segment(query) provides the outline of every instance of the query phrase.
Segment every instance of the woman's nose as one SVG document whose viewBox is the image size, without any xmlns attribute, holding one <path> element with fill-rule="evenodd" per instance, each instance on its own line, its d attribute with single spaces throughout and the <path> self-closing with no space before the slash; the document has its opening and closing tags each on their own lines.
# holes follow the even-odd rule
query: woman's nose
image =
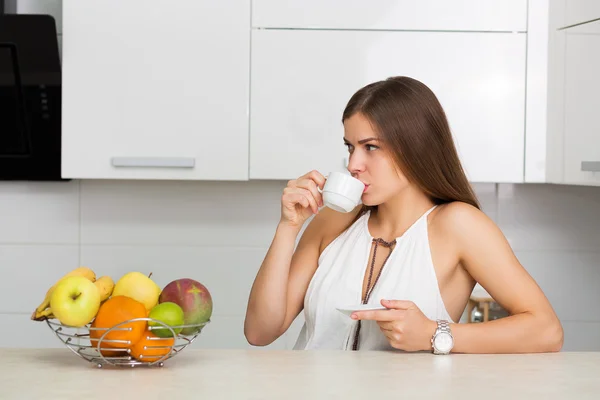
<svg viewBox="0 0 600 400">
<path fill-rule="evenodd" d="M 351 155 L 350 156 L 348 164 L 348 171 L 354 176 L 364 171 L 364 163 L 356 153 L 355 153 Z"/>
</svg>

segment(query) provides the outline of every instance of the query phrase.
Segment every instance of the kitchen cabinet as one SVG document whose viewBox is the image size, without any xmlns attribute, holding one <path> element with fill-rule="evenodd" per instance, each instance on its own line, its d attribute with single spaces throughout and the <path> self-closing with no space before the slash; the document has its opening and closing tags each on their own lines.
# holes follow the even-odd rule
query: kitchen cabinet
<svg viewBox="0 0 600 400">
<path fill-rule="evenodd" d="M 225 180 L 248 180 L 248 115 L 250 40 L 250 0 L 175 0 L 167 2 L 156 0 L 63 0 L 63 177 L 70 178 Z"/>
<path fill-rule="evenodd" d="M 596 115 L 600 107 L 598 96 L 600 88 L 600 9 L 597 3 L 580 0 L 551 0 L 549 3 L 548 26 L 547 93 L 547 174 L 545 182 L 571 185 L 600 186 L 600 125 Z"/>
<path fill-rule="evenodd" d="M 571 184 L 600 186 L 600 121 L 597 116 L 600 109 L 599 95 L 600 91 L 600 20 L 565 29 L 564 74 L 564 177 L 565 183 Z"/>
<path fill-rule="evenodd" d="M 586 23 L 594 20 L 600 18 L 600 1 L 596 0 L 558 0 L 564 11 L 563 27 Z"/>
<path fill-rule="evenodd" d="M 526 34 L 515 32 L 460 32 L 324 29 L 307 30 L 281 29 L 253 29 L 252 36 L 250 150 L 250 179 L 292 179 L 315 168 L 325 173 L 345 168 L 346 149 L 343 145 L 342 111 L 353 93 L 368 83 L 397 75 L 406 75 L 422 81 L 434 91 L 446 111 L 459 153 L 469 179 L 476 182 L 523 182 L 524 171 L 526 54 Z"/>
<path fill-rule="evenodd" d="M 315 168 L 325 173 L 346 168 L 348 157 L 343 141 L 342 110 L 353 93 L 367 83 L 399 75 L 414 77 L 428 85 L 438 97 L 447 114 L 461 160 L 471 182 L 527 182 L 598 185 L 600 163 L 599 123 L 592 117 L 599 104 L 593 95 L 600 90 L 600 81 L 594 72 L 600 69 L 598 23 L 600 4 L 597 0 L 380 0 L 374 3 L 363 0 L 176 0 L 167 3 L 156 0 L 63 0 L 62 174 L 64 178 L 105 179 L 162 179 L 207 180 L 293 179 Z"/>
<path fill-rule="evenodd" d="M 281 29 L 338 29 L 403 30 L 481 31 L 489 32 L 493 31 L 510 32 L 527 30 L 527 0 L 394 0 L 379 0 L 375 1 L 359 0 L 253 0 L 252 15 L 252 26 L 256 28 Z"/>
</svg>

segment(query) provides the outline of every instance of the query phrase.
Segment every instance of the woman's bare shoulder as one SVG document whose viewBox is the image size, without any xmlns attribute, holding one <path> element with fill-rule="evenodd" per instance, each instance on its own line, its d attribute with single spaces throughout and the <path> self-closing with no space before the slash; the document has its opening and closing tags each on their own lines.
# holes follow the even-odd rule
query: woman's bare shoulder
<svg viewBox="0 0 600 400">
<path fill-rule="evenodd" d="M 439 206 L 439 210 L 429 223 L 435 226 L 435 230 L 448 239 L 454 241 L 459 247 L 463 249 L 476 241 L 486 240 L 495 242 L 503 240 L 502 233 L 493 220 L 484 212 L 478 208 L 464 202 L 456 201 Z"/>
<path fill-rule="evenodd" d="M 355 220 L 362 210 L 362 206 L 359 206 L 349 213 L 343 213 L 335 211 L 327 207 L 323 207 L 313 218 L 306 229 L 304 235 L 310 235 L 314 238 L 317 238 L 320 244 L 319 247 L 319 254 L 338 236 L 346 230 Z"/>
<path fill-rule="evenodd" d="M 450 224 L 450 227 L 454 226 L 462 221 L 467 223 L 479 220 L 487 219 L 488 217 L 484 212 L 470 204 L 459 201 L 455 201 L 438 206 L 438 211 L 436 216 L 436 220 L 444 224 Z"/>
</svg>

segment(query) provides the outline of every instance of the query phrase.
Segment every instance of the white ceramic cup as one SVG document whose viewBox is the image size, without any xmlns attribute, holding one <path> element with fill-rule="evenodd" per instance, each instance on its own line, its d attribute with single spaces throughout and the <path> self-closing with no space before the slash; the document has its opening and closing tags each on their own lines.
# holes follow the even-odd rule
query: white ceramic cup
<svg viewBox="0 0 600 400">
<path fill-rule="evenodd" d="M 346 213 L 350 212 L 360 204 L 365 185 L 361 181 L 351 176 L 351 175 L 340 172 L 331 172 L 328 176 L 322 192 L 323 202 L 325 206 L 337 211 Z"/>
</svg>

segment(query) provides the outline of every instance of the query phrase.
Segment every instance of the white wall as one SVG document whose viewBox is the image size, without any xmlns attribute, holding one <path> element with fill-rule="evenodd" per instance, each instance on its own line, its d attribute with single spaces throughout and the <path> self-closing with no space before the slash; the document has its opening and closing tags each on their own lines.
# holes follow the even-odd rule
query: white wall
<svg viewBox="0 0 600 400">
<path fill-rule="evenodd" d="M 213 322 L 205 330 L 206 336 L 196 342 L 200 346 L 240 347 L 245 345 L 242 326 L 249 288 L 267 248 L 277 219 L 280 183 L 217 183 L 137 182 L 72 182 L 63 183 L 14 183 L 0 182 L 0 249 L 0 271 L 5 278 L 0 293 L 0 311 L 3 321 L 15 328 L 0 330 L 0 346 L 31 345 L 53 346 L 58 343 L 47 326 L 27 319 L 54 279 L 78 265 L 90 266 L 99 274 L 110 274 L 115 280 L 128 271 L 136 270 L 149 273 L 161 287 L 174 279 L 188 277 L 204 282 L 211 292 L 215 302 Z M 286 337 L 274 346 L 284 347 Z M 12 273 L 14 278 L 6 279 Z"/>
<path fill-rule="evenodd" d="M 71 181 L 62 183 L 0 182 L 0 273 L 3 278 L 0 293 L 0 318 L 10 329 L 0 329 L 0 346 L 53 346 L 60 345 L 45 324 L 28 320 L 30 314 L 54 280 L 67 271 L 79 265 L 91 266 L 100 274 L 109 274 L 116 279 L 131 269 L 151 273 L 160 286 L 176 278 L 191 277 L 205 283 L 214 296 L 215 305 L 213 321 L 194 345 L 200 347 L 247 347 L 242 330 L 246 302 L 252 281 L 272 238 L 279 215 L 279 201 L 284 182 L 238 182 Z M 485 211 L 499 224 L 521 261 L 547 294 L 564 324 L 566 332 L 566 350 L 600 350 L 597 339 L 600 335 L 600 250 L 600 188 L 541 185 L 498 185 L 475 185 Z M 282 348 L 293 346 L 299 327 L 297 323 L 292 330 L 271 347 Z"/>
<path fill-rule="evenodd" d="M 243 319 L 250 286 L 270 242 L 279 216 L 279 198 L 285 182 L 191 182 L 73 181 L 62 183 L 0 182 L 0 318 L 4 329 L 0 329 L 0 346 L 62 346 L 45 324 L 29 321 L 30 314 L 54 280 L 65 272 L 79 265 L 91 266 L 100 274 L 109 274 L 116 279 L 125 272 L 135 270 L 150 273 L 161 286 L 176 278 L 191 277 L 206 283 L 216 300 L 213 320 L 193 347 L 248 347 L 243 336 Z M 541 185 L 487 185 L 475 185 L 486 212 L 495 220 L 508 238 L 518 257 L 549 297 L 565 327 L 565 350 L 600 350 L 600 310 L 600 204 L 600 188 Z M 49 12 L 56 16 L 60 28 L 60 0 L 19 0 L 18 12 Z M 300 325 L 298 321 L 287 334 L 269 348 L 290 348 L 295 341 Z"/>
</svg>

